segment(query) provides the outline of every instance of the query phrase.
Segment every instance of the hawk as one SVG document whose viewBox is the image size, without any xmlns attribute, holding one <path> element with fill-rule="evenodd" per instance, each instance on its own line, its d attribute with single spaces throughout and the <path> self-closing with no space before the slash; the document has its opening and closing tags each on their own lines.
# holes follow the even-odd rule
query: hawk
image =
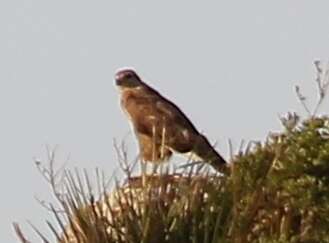
<svg viewBox="0 0 329 243">
<path fill-rule="evenodd" d="M 226 162 L 211 145 L 205 136 L 201 134 L 183 112 L 172 102 L 163 96 L 157 91 L 141 80 L 134 70 L 129 69 L 125 69 L 117 72 L 115 76 L 115 82 L 120 91 L 121 99 L 121 105 L 131 122 L 139 144 L 141 158 L 145 161 L 154 162 L 160 162 L 169 160 L 173 152 L 181 153 L 185 154 L 188 153 L 199 159 L 212 165 L 215 169 L 222 170 Z"/>
</svg>

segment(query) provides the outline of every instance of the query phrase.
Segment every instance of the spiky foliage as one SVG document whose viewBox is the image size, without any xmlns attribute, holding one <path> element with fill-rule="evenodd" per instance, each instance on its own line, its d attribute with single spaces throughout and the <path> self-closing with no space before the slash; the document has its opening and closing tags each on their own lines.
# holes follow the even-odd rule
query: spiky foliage
<svg viewBox="0 0 329 243">
<path fill-rule="evenodd" d="M 322 118 L 312 118 L 299 124 L 287 125 L 284 132 L 270 135 L 264 143 L 251 144 L 233 160 L 230 175 L 221 175 L 194 169 L 187 170 L 181 173 L 165 172 L 139 176 L 128 173 L 123 183 L 118 183 L 112 192 L 104 191 L 98 195 L 99 199 L 95 200 L 97 194 L 93 193 L 87 176 L 83 177 L 66 172 L 66 192 L 61 197 L 61 206 L 65 212 L 64 217 L 57 210 L 52 209 L 58 221 L 60 230 L 56 233 L 55 226 L 50 226 L 59 242 L 83 242 L 87 243 L 124 242 L 132 243 L 143 242 L 205 242 L 329 242 L 329 118 Z"/>
<path fill-rule="evenodd" d="M 329 242 L 329 222 L 328 218 L 329 212 L 329 142 L 328 138 L 329 126 L 328 118 L 313 118 L 306 121 L 300 126 L 292 129 L 289 127 L 284 133 L 270 136 L 264 145 L 257 144 L 252 152 L 248 152 L 238 158 L 235 171 L 231 178 L 234 182 L 232 189 L 235 199 L 234 207 L 237 223 L 234 228 L 237 232 L 238 238 L 242 242 L 249 240 L 264 242 L 261 238 L 270 242 L 277 240 L 292 242 Z"/>
</svg>

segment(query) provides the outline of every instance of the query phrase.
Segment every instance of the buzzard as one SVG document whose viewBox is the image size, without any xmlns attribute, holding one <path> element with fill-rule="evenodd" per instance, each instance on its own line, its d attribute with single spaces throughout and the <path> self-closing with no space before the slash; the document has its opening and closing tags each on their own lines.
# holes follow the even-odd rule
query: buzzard
<svg viewBox="0 0 329 243">
<path fill-rule="evenodd" d="M 175 104 L 164 97 L 154 89 L 142 81 L 135 71 L 130 69 L 125 69 L 117 72 L 115 76 L 115 81 L 121 93 L 121 105 L 131 122 L 139 144 L 141 158 L 145 161 L 156 162 L 160 162 L 168 160 L 171 156 L 173 152 L 182 153 L 188 153 L 194 157 L 210 164 L 217 170 L 222 170 L 225 166 L 226 161 L 222 158 L 212 146 L 204 135 L 200 134 L 193 124 L 181 110 Z"/>
</svg>

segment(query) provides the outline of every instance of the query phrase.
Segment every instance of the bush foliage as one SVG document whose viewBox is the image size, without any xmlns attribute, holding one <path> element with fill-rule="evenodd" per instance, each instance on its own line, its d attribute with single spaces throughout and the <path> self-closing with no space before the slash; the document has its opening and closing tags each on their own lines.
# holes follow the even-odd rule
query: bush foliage
<svg viewBox="0 0 329 243">
<path fill-rule="evenodd" d="M 116 187 L 109 194 L 102 180 L 98 178 L 102 192 L 98 193 L 99 200 L 94 200 L 97 196 L 91 188 L 88 176 L 64 172 L 64 191 L 58 197 L 64 214 L 51 207 L 58 221 L 58 226 L 49 225 L 58 242 L 84 242 L 88 243 L 123 242 L 131 243 L 144 242 L 194 242 L 198 243 L 237 242 L 329 242 L 329 117 L 312 118 L 302 122 L 290 124 L 286 120 L 284 132 L 270 135 L 265 142 L 250 144 L 233 159 L 230 173 L 226 175 L 212 172 L 203 168 L 188 168 L 181 172 L 169 170 L 149 174 L 133 175 L 131 168 L 125 167 L 126 177 L 122 183 L 117 182 Z M 21 234 L 21 241 L 26 240 L 16 224 L 16 231 Z M 41 233 L 37 231 L 43 239 L 47 241 Z"/>
</svg>

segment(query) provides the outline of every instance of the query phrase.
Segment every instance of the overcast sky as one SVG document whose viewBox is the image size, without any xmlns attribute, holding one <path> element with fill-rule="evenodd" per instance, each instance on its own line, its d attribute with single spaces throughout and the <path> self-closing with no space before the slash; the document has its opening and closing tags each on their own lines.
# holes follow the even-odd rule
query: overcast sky
<svg viewBox="0 0 329 243">
<path fill-rule="evenodd" d="M 47 185 L 34 167 L 33 158 L 45 159 L 46 154 L 45 145 L 59 145 L 59 161 L 70 154 L 70 166 L 90 169 L 100 166 L 109 176 L 117 166 L 112 141 L 126 138 L 134 145 L 133 136 L 129 136 L 129 125 L 119 108 L 117 91 L 114 86 L 113 75 L 118 68 L 126 66 L 134 67 L 143 79 L 180 106 L 195 124 L 198 129 L 206 134 L 212 142 L 218 141 L 217 149 L 228 159 L 228 138 L 237 147 L 241 140 L 263 140 L 270 131 L 279 131 L 281 127 L 277 116 L 288 111 L 296 111 L 305 116 L 292 88 L 298 83 L 311 102 L 315 101 L 314 68 L 312 62 L 318 59 L 327 60 L 329 56 L 329 2 L 304 0 L 248 1 L 140 1 L 24 0 L 1 0 L 0 5 L 0 190 L 2 195 L 0 205 L 0 242 L 12 242 L 16 241 L 11 225 L 12 221 L 19 221 L 32 239 L 36 239 L 25 222 L 27 218 L 43 230 L 46 229 L 44 221 L 52 217 L 35 201 L 34 196 L 51 201 Z M 132 156 L 138 153 L 135 146 L 130 146 L 129 151 Z M 323 107 L 321 112 L 328 112 L 328 107 Z"/>
</svg>

